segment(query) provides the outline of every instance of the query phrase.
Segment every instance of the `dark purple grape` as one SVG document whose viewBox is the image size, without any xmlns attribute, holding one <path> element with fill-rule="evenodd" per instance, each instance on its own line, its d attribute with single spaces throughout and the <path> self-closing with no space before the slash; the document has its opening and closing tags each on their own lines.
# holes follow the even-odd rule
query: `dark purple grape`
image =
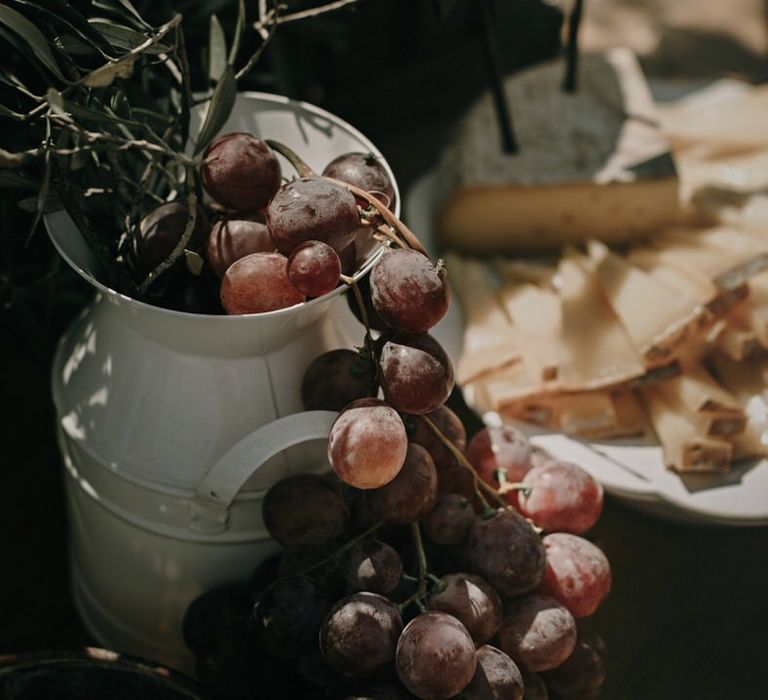
<svg viewBox="0 0 768 700">
<path fill-rule="evenodd" d="M 275 656 L 286 659 L 295 658 L 311 650 L 316 643 L 317 637 L 322 621 L 334 602 L 328 592 L 306 576 L 293 576 L 279 579 L 261 596 L 253 611 L 254 630 L 266 649 Z"/>
<path fill-rule="evenodd" d="M 426 515 L 433 508 L 437 495 L 437 474 L 432 459 L 424 448 L 414 443 L 409 443 L 402 467 L 396 476 L 385 485 L 369 492 L 368 501 L 373 512 L 387 523 L 398 525 L 416 522 Z"/>
<path fill-rule="evenodd" d="M 451 451 L 427 424 L 425 420 L 413 417 L 408 419 L 407 424 L 410 440 L 425 447 L 433 458 L 439 475 L 444 471 L 456 469 L 463 469 L 454 455 Z M 441 406 L 425 415 L 435 426 L 443 436 L 449 440 L 460 452 L 464 452 L 467 442 L 467 436 L 465 427 L 455 412 L 445 405 Z"/>
<path fill-rule="evenodd" d="M 336 349 L 324 353 L 315 358 L 306 369 L 302 380 L 301 389 L 302 402 L 305 410 L 321 410 L 340 411 L 354 400 L 372 396 L 375 392 L 375 378 L 376 368 L 374 362 L 349 349 Z"/>
<path fill-rule="evenodd" d="M 260 313 L 289 307 L 305 301 L 305 295 L 295 288 L 290 281 L 287 274 L 287 259 L 279 253 L 252 253 L 236 261 L 228 267 L 222 279 L 220 294 L 222 304 L 228 314 L 247 314 Z"/>
<path fill-rule="evenodd" d="M 464 625 L 476 645 L 481 645 L 491 640 L 500 627 L 503 613 L 501 600 L 496 592 L 486 581 L 475 575 L 463 573 L 453 573 L 445 576 L 441 579 L 444 589 L 431 593 L 427 600 L 427 607 L 431 610 L 441 611 L 454 616 Z"/>
<path fill-rule="evenodd" d="M 227 208 L 240 212 L 254 212 L 265 207 L 281 185 L 281 168 L 276 156 L 266 143 L 250 134 L 241 132 L 225 134 L 212 142 L 204 152 L 201 174 L 203 186 L 212 198 Z"/>
<path fill-rule="evenodd" d="M 360 592 L 344 598 L 335 604 L 323 622 L 320 631 L 320 648 L 328 664 L 337 672 L 347 676 L 360 677 L 367 676 L 389 664 L 394 659 L 397 642 L 402 630 L 402 620 L 396 605 L 383 596 L 368 592 Z"/>
<path fill-rule="evenodd" d="M 607 649 L 601 637 L 593 632 L 584 632 L 580 631 L 572 654 L 562 663 L 557 667 L 542 673 L 542 678 L 550 690 L 566 696 L 581 695 L 598 692 L 604 683 L 606 673 L 606 663 Z"/>
<path fill-rule="evenodd" d="M 365 540 L 358 543 L 344 553 L 339 561 L 338 570 L 345 581 L 354 589 L 381 594 L 388 594 L 396 588 L 403 574 L 403 563 L 397 551 L 388 544 L 377 540 Z"/>
<path fill-rule="evenodd" d="M 311 240 L 317 240 L 328 243 L 338 254 L 353 241 L 360 219 L 355 199 L 351 193 L 342 186 L 321 178 L 303 178 L 288 183 L 282 186 L 271 200 L 266 211 L 267 225 L 278 250 L 287 256 L 301 243 Z"/>
<path fill-rule="evenodd" d="M 405 628 L 397 644 L 396 667 L 399 678 L 408 691 L 423 699 L 444 699 L 451 698 L 461 692 L 472 681 L 477 665 L 475 646 L 465 627 L 453 616 L 440 612 L 427 612 L 416 616 Z"/>
<path fill-rule="evenodd" d="M 541 539 L 528 521 L 512 509 L 498 510 L 491 518 L 478 518 L 472 527 L 469 540 L 469 560 L 473 571 L 481 576 L 497 590 L 502 597 L 512 597 L 521 595 L 535 589 L 544 577 L 546 565 L 546 555 Z"/>
<path fill-rule="evenodd" d="M 456 545 L 465 541 L 468 537 L 476 516 L 472 503 L 465 496 L 458 494 L 439 494 L 433 508 L 423 521 L 424 534 L 433 542 L 440 545 Z M 439 487 L 439 471 L 438 473 L 438 489 Z"/>
<path fill-rule="evenodd" d="M 223 276 L 229 266 L 237 260 L 252 253 L 261 252 L 273 252 L 275 248 L 266 225 L 262 222 L 251 220 L 225 218 L 214 223 L 208 238 L 206 253 L 209 264 L 214 273 L 219 277 Z"/>
<path fill-rule="evenodd" d="M 380 159 L 376 155 L 353 152 L 338 156 L 327 165 L 323 171 L 322 175 L 346 182 L 374 195 L 390 209 L 394 211 L 396 204 L 396 198 L 394 188 L 386 169 Z"/>
<path fill-rule="evenodd" d="M 189 209 L 185 203 L 176 201 L 158 206 L 142 218 L 131 239 L 131 259 L 136 269 L 143 275 L 147 275 L 152 271 L 171 254 L 181 239 L 189 220 Z M 196 209 L 196 218 L 193 231 L 186 248 L 193 251 L 200 251 L 205 245 L 211 226 L 203 209 L 199 205 Z M 183 254 L 174 264 L 174 270 L 183 270 L 185 266 Z"/>
<path fill-rule="evenodd" d="M 394 249 L 387 252 L 371 270 L 371 291 L 373 304 L 382 319 L 393 328 L 400 332 L 416 334 L 426 332 L 442 319 L 447 311 L 450 299 L 450 293 L 445 277 L 445 270 L 420 252 L 410 249 Z"/>
<path fill-rule="evenodd" d="M 502 651 L 490 645 L 484 645 L 477 649 L 477 667 L 472 682 L 462 691 L 462 698 L 469 700 L 523 700 L 524 694 L 523 678 L 520 670 L 512 659 Z"/>
<path fill-rule="evenodd" d="M 309 297 L 316 297 L 321 296 L 335 289 L 339 284 L 341 272 L 341 262 L 339 256 L 333 248 L 327 244 L 320 241 L 307 241 L 295 247 L 288 259 L 287 268 L 288 276 L 294 286 Z"/>
<path fill-rule="evenodd" d="M 216 588 L 206 592 L 194 599 L 185 613 L 182 626 L 182 632 L 185 643 L 195 655 L 215 654 L 218 650 L 238 645 L 247 637 L 253 602 L 250 592 L 246 587 L 233 585 Z"/>
<path fill-rule="evenodd" d="M 412 414 L 423 414 L 432 412 L 442 405 L 449 396 L 454 386 L 454 376 L 452 363 L 439 343 L 427 333 L 418 335 L 396 335 L 384 342 L 379 356 L 380 382 L 386 400 L 399 411 Z"/>
<path fill-rule="evenodd" d="M 531 594 L 507 602 L 505 616 L 499 631 L 502 650 L 519 664 L 533 671 L 538 672 L 555 668 L 564 662 L 572 653 L 576 642 L 577 633 L 575 620 L 568 610 L 553 598 Z"/>
<path fill-rule="evenodd" d="M 358 399 L 343 409 L 330 430 L 328 448 L 328 459 L 338 476 L 346 483 L 357 488 L 368 489 L 380 487 L 390 482 L 398 474 L 404 463 L 408 447 L 407 437 L 404 425 L 396 410 L 379 399 Z"/>
<path fill-rule="evenodd" d="M 339 484 L 327 476 L 312 474 L 297 474 L 279 480 L 267 491 L 262 504 L 262 513 L 265 526 L 273 538 L 286 547 L 314 547 L 326 545 L 344 532 L 349 513 Z"/>
</svg>

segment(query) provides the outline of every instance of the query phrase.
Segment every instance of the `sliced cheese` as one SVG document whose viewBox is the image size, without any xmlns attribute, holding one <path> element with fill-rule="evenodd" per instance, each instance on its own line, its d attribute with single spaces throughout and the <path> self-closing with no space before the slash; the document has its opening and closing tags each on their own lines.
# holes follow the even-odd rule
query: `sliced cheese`
<svg viewBox="0 0 768 700">
<path fill-rule="evenodd" d="M 684 368 L 682 374 L 657 385 L 657 390 L 671 401 L 673 396 L 675 401 L 692 413 L 711 411 L 722 412 L 738 412 L 742 410 L 738 401 L 727 389 L 720 385 L 702 365 L 691 365 Z"/>
<path fill-rule="evenodd" d="M 683 413 L 670 403 L 659 393 L 658 386 L 646 387 L 641 391 L 652 425 L 662 447 L 665 463 L 668 468 L 682 473 L 695 472 L 721 472 L 729 470 L 733 451 L 732 444 L 726 440 L 702 435 Z"/>
<path fill-rule="evenodd" d="M 550 288 L 528 283 L 513 283 L 504 284 L 499 291 L 499 299 L 521 334 L 521 353 L 529 366 L 539 368 L 539 374 L 543 380 L 552 380 L 557 377 L 559 353 L 561 318 L 560 300 L 557 294 Z"/>
<path fill-rule="evenodd" d="M 490 271 L 482 262 L 452 254 L 447 254 L 445 261 L 451 286 L 461 304 L 464 315 L 464 344 L 457 368 L 457 380 L 461 383 L 469 382 L 485 374 L 519 361 L 521 356 L 519 335 L 497 298 L 496 293 L 490 281 Z"/>
<path fill-rule="evenodd" d="M 610 392 L 616 419 L 612 425 L 590 430 L 585 430 L 580 433 L 581 437 L 592 439 L 638 438 L 652 434 L 652 431 L 645 408 L 636 391 L 628 390 Z"/>
<path fill-rule="evenodd" d="M 644 362 L 611 309 L 602 293 L 597 276 L 588 259 L 568 249 L 561 258 L 559 270 L 562 325 L 558 379 L 560 387 L 567 390 L 578 390 L 604 388 L 642 376 L 645 372 Z"/>
<path fill-rule="evenodd" d="M 589 245 L 589 254 L 595 265 L 602 289 L 614 312 L 622 323 L 634 346 L 650 365 L 668 362 L 674 351 L 682 342 L 692 327 L 697 326 L 701 308 L 694 298 L 681 294 L 667 283 L 656 278 L 611 251 L 603 243 L 592 240 Z"/>
<path fill-rule="evenodd" d="M 628 240 L 644 236 L 678 219 L 678 180 L 667 142 L 659 127 L 653 99 L 635 56 L 627 49 L 617 48 L 601 54 L 584 54 L 579 63 L 579 90 L 573 94 L 562 91 L 563 59 L 539 65 L 509 77 L 504 86 L 520 151 L 511 155 L 502 151 L 493 97 L 486 93 L 460 123 L 455 140 L 446 150 L 440 169 L 440 187 L 446 196 L 437 227 L 441 242 L 448 247 L 475 253 L 553 249 L 565 242 L 595 237 L 608 241 Z"/>
</svg>

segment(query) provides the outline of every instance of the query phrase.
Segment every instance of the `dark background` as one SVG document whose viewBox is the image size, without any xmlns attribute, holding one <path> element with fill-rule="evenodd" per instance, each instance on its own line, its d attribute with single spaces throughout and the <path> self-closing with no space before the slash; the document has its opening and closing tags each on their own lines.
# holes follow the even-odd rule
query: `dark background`
<svg viewBox="0 0 768 700">
<path fill-rule="evenodd" d="M 768 593 L 768 528 L 721 529 L 681 525 L 645 516 L 611 498 L 593 536 L 605 550 L 614 568 L 614 591 L 596 616 L 595 626 L 609 647 L 609 674 L 603 698 L 748 700 L 768 698 Z M 30 285 L 0 299 L 0 397 L 3 409 L 0 438 L 0 653 L 71 647 L 93 642 L 79 624 L 69 597 L 66 564 L 66 523 L 63 505 L 60 462 L 54 440 L 54 416 L 49 387 L 49 368 L 55 340 L 90 292 L 57 262 L 43 234 L 20 252 L 21 219 L 4 199 L 0 222 L 4 270 L 28 270 Z M 269 49 L 250 87 L 280 92 L 321 105 L 354 124 L 376 142 L 390 162 L 404 192 L 435 161 L 457 117 L 489 83 L 473 1 L 457 2 L 447 18 L 440 18 L 432 3 L 418 0 L 367 0 L 356 9 L 284 29 Z M 764 10 L 761 3 L 738 0 L 722 22 L 709 2 L 648 2 L 591 3 L 584 41 L 596 47 L 625 41 L 639 49 L 649 74 L 667 81 L 707 80 L 731 74 L 762 82 L 766 77 L 766 62 L 754 21 Z M 561 11 L 532 0 L 496 3 L 500 64 L 505 73 L 558 52 Z M 207 33 L 207 12 L 216 7 L 226 28 L 233 18 L 228 2 L 176 2 L 188 14 L 187 32 L 202 39 Z M 656 34 L 656 44 L 643 45 L 643 27 Z M 55 275 L 40 275 L 53 264 Z M 688 21 L 678 15 L 688 8 Z"/>
</svg>

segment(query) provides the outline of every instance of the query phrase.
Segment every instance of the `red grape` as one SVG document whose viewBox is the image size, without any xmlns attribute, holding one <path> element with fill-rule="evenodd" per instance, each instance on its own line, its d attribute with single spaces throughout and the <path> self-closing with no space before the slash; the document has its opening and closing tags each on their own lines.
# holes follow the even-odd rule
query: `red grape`
<svg viewBox="0 0 768 700">
<path fill-rule="evenodd" d="M 375 394 L 375 364 L 369 359 L 352 350 L 346 349 L 336 349 L 324 353 L 315 358 L 306 369 L 302 380 L 301 389 L 302 402 L 305 410 L 321 410 L 340 411 L 352 401 Z"/>
<path fill-rule="evenodd" d="M 501 647 L 513 660 L 532 671 L 539 672 L 557 667 L 569 657 L 575 646 L 577 635 L 576 624 L 572 615 L 566 608 L 553 598 L 530 594 L 508 602 L 505 609 L 506 613 L 499 632 Z"/>
<path fill-rule="evenodd" d="M 424 533 L 433 543 L 441 545 L 455 545 L 464 542 L 467 538 L 476 516 L 472 504 L 465 496 L 458 494 L 439 494 L 433 508 L 423 520 Z"/>
<path fill-rule="evenodd" d="M 142 218 L 131 239 L 131 261 L 140 273 L 147 275 L 152 271 L 172 253 L 185 231 L 189 217 L 189 209 L 184 202 L 175 201 L 158 206 Z M 204 245 L 210 230 L 210 223 L 202 208 L 198 205 L 196 209 L 196 218 L 193 231 L 186 248 L 193 251 L 200 251 Z M 184 260 L 183 255 L 174 264 L 174 269 L 183 269 Z"/>
<path fill-rule="evenodd" d="M 573 534 L 580 534 L 590 529 L 600 517 L 603 507 L 603 488 L 588 472 L 574 464 L 557 460 L 551 460 L 532 469 L 524 476 L 522 483 L 530 487 L 530 493 L 526 496 L 522 491 L 517 493 L 519 506 L 522 513 L 533 520 L 542 529 L 549 532 L 565 532 Z"/>
<path fill-rule="evenodd" d="M 472 527 L 469 543 L 469 560 L 472 570 L 490 583 L 503 597 L 514 597 L 533 590 L 538 586 L 544 575 L 546 563 L 545 551 L 540 538 L 531 525 L 515 511 L 507 509 L 497 511 L 492 517 L 486 519 L 478 518 Z"/>
<path fill-rule="evenodd" d="M 276 156 L 265 142 L 248 133 L 234 132 L 220 137 L 210 144 L 204 154 L 201 174 L 203 186 L 213 199 L 228 208 L 241 212 L 253 212 L 264 207 L 281 185 L 281 169 Z"/>
<path fill-rule="evenodd" d="M 287 258 L 277 253 L 252 253 L 234 262 L 226 271 L 222 280 L 220 293 L 222 304 L 228 314 L 246 314 L 259 313 L 288 307 L 305 301 L 305 296 L 291 284 L 286 271 Z"/>
<path fill-rule="evenodd" d="M 439 700 L 451 698 L 461 692 L 473 678 L 477 664 L 475 647 L 471 637 L 464 626 L 453 616 L 440 612 L 427 612 L 417 616 L 404 628 L 397 645 L 396 660 L 397 673 L 405 688 L 419 698 L 426 700 Z"/>
<path fill-rule="evenodd" d="M 547 566 L 544 578 L 538 590 L 541 594 L 553 597 L 562 603 L 576 617 L 585 617 L 593 614 L 609 593 L 611 585 L 611 569 L 607 558 L 599 548 L 584 538 L 566 533 L 553 533 L 544 537 L 543 541 L 547 554 Z"/>
<path fill-rule="evenodd" d="M 526 436 L 519 429 L 507 424 L 497 427 L 485 427 L 475 434 L 468 445 L 466 454 L 468 459 L 485 482 L 498 489 L 500 485 L 499 471 L 503 472 L 505 481 L 511 483 L 520 482 L 531 467 L 531 446 Z M 504 496 L 511 504 L 516 505 L 516 492 L 510 492 Z"/>
<path fill-rule="evenodd" d="M 267 224 L 276 246 L 281 253 L 288 255 L 301 243 L 311 240 L 317 240 L 328 243 L 338 254 L 353 241 L 360 219 L 355 199 L 343 186 L 321 178 L 305 178 L 290 182 L 282 186 L 269 203 L 266 212 Z"/>
<path fill-rule="evenodd" d="M 397 642 L 403 628 L 400 614 L 396 605 L 381 595 L 361 591 L 337 602 L 328 614 L 320 630 L 320 648 L 328 664 L 337 672 L 347 676 L 367 676 L 390 663 L 394 659 Z"/>
<path fill-rule="evenodd" d="M 405 459 L 401 469 L 393 479 L 385 485 L 369 492 L 369 504 L 374 513 L 385 522 L 392 524 L 403 524 L 416 522 L 426 515 L 433 507 L 437 496 L 437 474 L 431 457 L 423 447 L 409 442 Z"/>
<path fill-rule="evenodd" d="M 333 248 L 327 244 L 320 241 L 306 241 L 295 248 L 288 258 L 287 270 L 289 278 L 295 287 L 308 296 L 313 297 L 321 296 L 335 289 L 339 283 L 341 272 L 341 263 L 339 256 Z"/>
<path fill-rule="evenodd" d="M 381 318 L 394 329 L 407 333 L 424 333 L 441 320 L 447 311 L 450 299 L 450 294 L 443 269 L 437 266 L 431 259 L 419 252 L 411 249 L 394 249 L 387 252 L 374 267 L 371 273 L 371 283 L 372 301 Z"/>
<path fill-rule="evenodd" d="M 474 677 L 471 682 L 464 690 L 461 697 L 467 700 L 523 700 L 524 696 L 523 678 L 520 670 L 513 660 L 501 650 L 489 645 L 483 645 L 477 651 L 477 665 Z"/>
<path fill-rule="evenodd" d="M 403 574 L 403 563 L 397 551 L 388 544 L 377 540 L 365 540 L 356 544 L 342 555 L 338 565 L 339 571 L 346 582 L 356 590 L 366 591 L 382 594 L 388 594 L 396 588 Z"/>
<path fill-rule="evenodd" d="M 353 185 L 372 194 L 382 201 L 390 210 L 394 210 L 396 203 L 394 189 L 386 169 L 378 157 L 370 153 L 366 154 L 353 152 L 338 156 L 327 165 L 321 174 Z"/>
<path fill-rule="evenodd" d="M 346 483 L 357 488 L 367 489 L 378 488 L 392 481 L 403 466 L 408 448 L 408 441 L 404 425 L 396 410 L 383 401 L 376 399 L 359 399 L 346 406 L 331 428 L 328 446 L 328 460 L 338 475 Z"/>
<path fill-rule="evenodd" d="M 278 480 L 267 492 L 262 503 L 262 513 L 265 526 L 272 537 L 286 547 L 313 547 L 325 545 L 344 532 L 349 512 L 338 483 L 328 477 L 315 474 L 298 474 Z"/>
<path fill-rule="evenodd" d="M 427 607 L 431 610 L 441 611 L 454 616 L 464 625 L 477 646 L 489 641 L 499 629 L 502 618 L 502 603 L 497 593 L 484 579 L 471 574 L 455 573 L 446 575 L 442 579 L 445 589 L 431 593 L 427 600 Z"/>
<path fill-rule="evenodd" d="M 275 248 L 265 224 L 259 221 L 231 219 L 221 219 L 214 224 L 209 235 L 207 246 L 207 259 L 212 270 L 219 277 L 223 276 L 228 267 L 237 260 L 249 254 L 257 252 L 273 252 Z"/>
<path fill-rule="evenodd" d="M 436 340 L 426 333 L 418 335 L 396 335 L 385 341 L 381 350 L 379 361 L 381 386 L 386 400 L 401 412 L 415 414 L 429 413 L 437 409 L 449 397 L 454 385 L 453 367 L 446 353 Z"/>
</svg>

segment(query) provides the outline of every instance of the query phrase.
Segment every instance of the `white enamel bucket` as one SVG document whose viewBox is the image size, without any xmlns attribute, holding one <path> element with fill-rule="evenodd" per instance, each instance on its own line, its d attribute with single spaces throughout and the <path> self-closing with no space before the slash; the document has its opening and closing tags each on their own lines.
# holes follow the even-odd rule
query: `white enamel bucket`
<svg viewBox="0 0 768 700">
<path fill-rule="evenodd" d="M 257 315 L 221 316 L 182 313 L 154 307 L 114 292 L 102 282 L 99 268 L 72 219 L 63 211 L 45 216 L 49 235 L 65 260 L 97 289 L 97 297 L 61 338 L 52 371 L 52 389 L 64 462 L 70 529 L 70 557 L 74 598 L 84 622 L 103 645 L 188 670 L 190 660 L 180 636 L 181 617 L 188 603 L 202 591 L 219 584 L 247 577 L 256 564 L 276 548 L 261 524 L 261 500 L 265 489 L 284 473 L 326 469 L 325 444 L 332 414 L 321 412 L 301 413 L 300 384 L 305 367 L 320 353 L 338 347 L 359 345 L 364 331 L 349 310 L 341 288 L 321 298 L 293 307 Z M 337 155 L 355 150 L 382 155 L 362 134 L 331 114 L 310 105 L 260 93 L 241 94 L 230 119 L 221 131 L 245 131 L 286 143 L 318 171 Z M 356 276 L 366 275 L 381 251 L 374 251 Z M 291 167 L 283 160 L 284 173 L 290 175 Z"/>
</svg>

